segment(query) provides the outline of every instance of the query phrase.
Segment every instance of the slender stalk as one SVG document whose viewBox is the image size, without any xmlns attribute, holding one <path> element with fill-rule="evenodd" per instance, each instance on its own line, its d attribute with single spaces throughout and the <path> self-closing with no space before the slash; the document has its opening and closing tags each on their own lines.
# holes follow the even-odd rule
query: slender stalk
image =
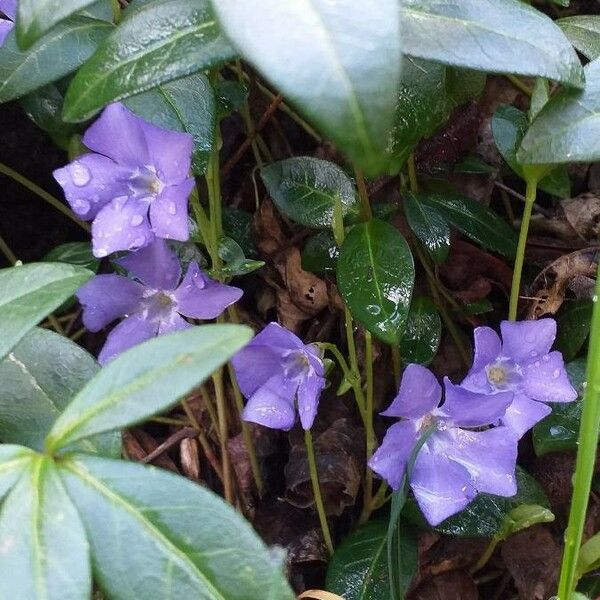
<svg viewBox="0 0 600 600">
<path fill-rule="evenodd" d="M 399 347 L 395 345 L 392 345 L 391 348 L 392 362 L 394 378 L 396 384 L 399 384 L 401 376 L 402 364 L 402 360 Z"/>
<path fill-rule="evenodd" d="M 51 205 L 87 232 L 89 233 L 91 230 L 90 225 L 77 218 L 69 208 L 59 200 L 47 192 L 30 180 L 4 164 L 0 162 L 0 173 L 4 174 L 28 189 L 32 192 Z"/>
<path fill-rule="evenodd" d="M 190 199 L 190 204 L 197 222 L 201 238 L 206 248 L 211 260 L 211 264 L 215 264 L 215 260 L 218 260 L 217 249 L 213 248 L 211 223 L 200 201 L 198 186 L 196 186 L 192 192 Z"/>
<path fill-rule="evenodd" d="M 407 163 L 408 174 L 409 178 L 409 182 L 411 191 L 415 192 L 415 193 L 419 191 L 417 173 L 414 154 L 410 154 Z"/>
<path fill-rule="evenodd" d="M 470 574 L 472 575 L 484 567 L 488 562 L 492 556 L 497 546 L 501 539 L 495 536 L 490 540 L 483 553 L 480 557 L 476 564 L 469 570 Z"/>
<path fill-rule="evenodd" d="M 364 177 L 363 173 L 359 168 L 355 167 L 355 173 L 357 185 L 361 202 L 361 217 L 363 221 L 368 221 L 373 218 L 372 211 Z"/>
<path fill-rule="evenodd" d="M 514 267 L 509 306 L 508 320 L 516 320 L 524 259 L 529 227 L 533 206 L 536 200 L 537 188 L 537 178 L 527 178 L 526 187 L 525 205 L 523 213 Z"/>
<path fill-rule="evenodd" d="M 367 462 L 371 457 L 375 448 L 376 440 L 373 425 L 374 395 L 373 366 L 373 352 L 372 337 L 370 331 L 365 331 L 365 355 L 366 395 L 365 418 L 366 456 Z M 373 476 L 371 469 L 367 465 L 365 476 L 363 495 L 364 500 L 363 507 L 371 507 L 372 503 L 372 498 Z"/>
<path fill-rule="evenodd" d="M 0 235 L 0 250 L 4 255 L 8 261 L 10 265 L 15 265 L 18 261 L 18 259 L 11 249 L 2 237 Z"/>
<path fill-rule="evenodd" d="M 305 430 L 305 442 L 310 475 L 315 504 L 319 519 L 325 543 L 330 554 L 333 555 L 334 549 L 321 492 L 319 482 L 312 435 L 310 430 Z"/>
<path fill-rule="evenodd" d="M 215 391 L 219 432 L 219 437 L 223 475 L 224 497 L 229 503 L 233 504 L 234 500 L 232 472 L 230 457 L 227 445 L 228 437 L 228 422 L 225 392 L 223 382 L 223 370 L 219 369 L 212 377 Z"/>
<path fill-rule="evenodd" d="M 587 383 L 583 400 L 583 407 L 579 434 L 577 458 L 573 484 L 573 491 L 568 524 L 565 534 L 565 544 L 558 591 L 558 600 L 570 600 L 577 583 L 576 578 L 576 569 L 582 538 L 594 469 L 600 426 L 600 269 L 597 276 L 591 327 L 591 331 L 587 361 L 586 381 Z"/>
<path fill-rule="evenodd" d="M 215 145 L 211 154 L 206 175 L 206 179 L 208 188 L 208 193 L 210 216 L 210 221 L 211 241 L 213 250 L 213 254 L 211 257 L 213 261 L 213 270 L 218 271 L 222 265 L 218 252 L 219 243 L 222 233 L 222 216 L 219 163 L 219 133 L 217 130 Z"/>
<path fill-rule="evenodd" d="M 510 81 L 513 86 L 528 96 L 531 97 L 534 91 L 517 77 L 510 74 L 504 75 L 508 81 Z"/>
<path fill-rule="evenodd" d="M 246 99 L 239 110 L 245 125 L 247 137 L 252 140 L 251 145 L 253 154 L 257 165 L 261 168 L 263 167 L 263 163 L 255 136 L 255 130 L 250 111 L 249 103 Z M 235 61 L 235 67 L 240 83 L 243 83 L 244 77 L 241 61 L 239 59 Z"/>
</svg>

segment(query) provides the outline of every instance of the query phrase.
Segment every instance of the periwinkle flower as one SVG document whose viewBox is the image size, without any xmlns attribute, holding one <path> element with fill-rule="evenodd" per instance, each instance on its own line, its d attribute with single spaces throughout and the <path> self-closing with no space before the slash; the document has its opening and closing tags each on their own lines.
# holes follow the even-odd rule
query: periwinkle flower
<svg viewBox="0 0 600 600">
<path fill-rule="evenodd" d="M 10 32 L 14 27 L 14 22 L 16 18 L 17 8 L 17 0 L 0 0 L 0 10 L 7 18 L 0 18 L 0 46 L 2 45 Z"/>
<path fill-rule="evenodd" d="M 435 525 L 466 507 L 480 491 L 502 496 L 513 496 L 516 492 L 515 470 L 517 454 L 516 437 L 507 427 L 496 427 L 480 431 L 472 430 L 494 423 L 502 416 L 512 399 L 512 392 L 499 392 L 493 403 L 487 396 L 469 391 L 444 380 L 445 400 L 441 407 L 442 389 L 432 372 L 419 365 L 411 364 L 405 369 L 398 394 L 383 415 L 403 418 L 389 428 L 381 445 L 369 461 L 370 468 L 386 480 L 394 490 L 399 489 L 410 458 L 418 443 L 423 443 L 417 454 L 409 484 L 428 523 Z"/>
<path fill-rule="evenodd" d="M 184 241 L 189 238 L 188 210 L 188 198 L 194 186 L 194 179 L 189 177 L 193 140 L 189 134 L 161 129 L 136 116 L 120 103 L 113 103 L 107 107 L 83 137 L 83 143 L 94 152 L 82 155 L 67 166 L 54 171 L 54 176 L 63 189 L 67 200 L 75 214 L 85 220 L 92 220 L 93 255 L 103 257 L 118 250 L 133 250 L 149 245 L 156 237 Z"/>
<path fill-rule="evenodd" d="M 538 320 L 514 322 L 504 320 L 501 324 L 502 340 L 490 327 L 479 327 L 474 330 L 475 348 L 475 359 L 472 367 L 461 386 L 472 391 L 491 395 L 492 400 L 498 392 L 510 391 L 515 395 L 500 423 L 511 428 L 519 437 L 550 413 L 552 409 L 544 402 L 569 402 L 577 399 L 577 392 L 570 383 L 561 352 L 550 351 L 556 336 L 556 323 L 554 319 L 545 318 Z"/>
<path fill-rule="evenodd" d="M 115 262 L 124 267 L 136 280 L 114 274 L 98 275 L 79 289 L 76 295 L 83 307 L 83 323 L 91 331 L 98 331 L 116 319 L 124 317 L 123 321 L 112 330 L 98 358 L 102 365 L 117 355 L 139 343 L 155 336 L 186 328 L 191 326 L 183 317 L 199 319 L 214 319 L 242 296 L 241 289 L 219 283 L 209 278 L 195 262 L 190 263 L 185 277 L 181 280 L 182 271 L 179 261 L 163 239 L 157 239 L 154 243 Z"/>
<path fill-rule="evenodd" d="M 313 345 L 306 345 L 294 334 L 276 323 L 271 322 L 244 348 L 233 357 L 232 362 L 240 389 L 248 401 L 243 414 L 244 420 L 253 422 L 272 428 L 288 431 L 293 427 L 298 411 L 302 427 L 306 430 L 311 428 L 316 415 L 320 394 L 326 383 L 324 376 L 324 365 L 317 347 Z"/>
</svg>

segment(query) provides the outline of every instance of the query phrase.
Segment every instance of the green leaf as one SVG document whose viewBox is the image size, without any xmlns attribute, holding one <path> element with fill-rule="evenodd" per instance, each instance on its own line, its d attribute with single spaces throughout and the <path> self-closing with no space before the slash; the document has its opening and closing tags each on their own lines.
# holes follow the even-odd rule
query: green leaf
<svg viewBox="0 0 600 600">
<path fill-rule="evenodd" d="M 31 460 L 29 468 L 5 500 L 0 515 L 0 546 L 2 550 L 2 560 L 0 564 L 0 598 L 60 600 L 82 600 L 90 597 L 92 585 L 88 543 L 78 514 L 66 493 L 57 473 L 53 460 L 48 456 L 37 455 Z"/>
<path fill-rule="evenodd" d="M 294 157 L 264 167 L 261 171 L 261 176 L 269 194 L 280 211 L 294 221 L 307 227 L 321 229 L 331 228 L 335 201 L 339 197 L 342 208 L 342 212 L 345 217 L 356 217 L 360 211 L 360 202 L 353 182 L 340 167 L 328 161 L 310 157 Z"/>
<path fill-rule="evenodd" d="M 407 243 L 401 234 L 391 224 L 373 218 L 371 221 L 357 225 L 348 234 L 341 248 L 337 266 L 337 282 L 342 296 L 355 319 L 382 341 L 397 345 L 402 335 L 408 314 L 415 276 L 413 258 Z"/>
<path fill-rule="evenodd" d="M 0 359 L 32 328 L 41 320 L 59 306 L 92 276 L 92 272 L 82 268 L 64 264 L 52 263 L 32 263 L 32 264 L 4 269 L 0 269 Z"/>
<path fill-rule="evenodd" d="M 529 121 L 533 121 L 548 101 L 550 97 L 550 88 L 549 83 L 546 79 L 540 78 L 536 78 L 532 92 L 528 117 Z M 514 151 L 518 150 L 518 146 Z"/>
<path fill-rule="evenodd" d="M 22 50 L 26 50 L 37 41 L 58 23 L 75 13 L 94 3 L 96 0 L 19 0 L 16 31 L 17 41 Z"/>
<path fill-rule="evenodd" d="M 128 8 L 118 28 L 107 38 L 94 55 L 76 74 L 66 94 L 64 112 L 64 118 L 68 121 L 82 121 L 91 117 L 106 104 L 134 95 L 162 84 L 199 71 L 208 69 L 234 57 L 234 52 L 221 33 L 208 0 L 160 0 Z"/>
<path fill-rule="evenodd" d="M 21 446 L 2 444 L 0 447 L 0 499 L 1 501 L 13 487 L 30 465 L 35 454 L 30 449 Z"/>
<path fill-rule="evenodd" d="M 360 526 L 347 536 L 337 548 L 328 566 L 326 582 L 326 589 L 341 596 L 346 600 L 390 600 L 390 584 L 386 553 L 387 523 L 383 521 L 372 521 Z M 403 540 L 405 553 L 410 553 L 414 560 L 411 565 L 416 568 L 417 548 L 417 539 L 412 530 L 406 530 L 407 534 Z M 414 575 L 415 569 L 405 574 L 410 581 Z"/>
<path fill-rule="evenodd" d="M 334 272 L 336 268 L 337 260 L 339 256 L 339 251 L 332 232 L 328 230 L 324 230 L 317 233 L 308 239 L 302 251 L 302 269 L 318 274 L 324 274 L 328 272 Z"/>
<path fill-rule="evenodd" d="M 82 16 L 74 16 L 57 25 L 51 32 L 27 51 L 22 52 L 17 48 L 14 31 L 10 33 L 0 51 L 0 99 L 1 103 L 23 96 L 34 90 L 61 78 L 75 70 L 93 54 L 99 44 L 114 27 L 111 23 Z"/>
<path fill-rule="evenodd" d="M 581 300 L 579 301 L 569 302 L 565 309 L 560 312 L 557 319 L 558 334 L 556 341 L 556 349 L 560 350 L 563 354 L 563 358 L 567 361 L 573 360 L 583 346 L 590 332 L 593 303 L 589 300 Z"/>
<path fill-rule="evenodd" d="M 440 316 L 434 304 L 429 298 L 414 298 L 411 304 L 405 331 L 400 342 L 400 348 L 402 357 L 405 362 L 427 365 L 433 360 L 439 347 L 442 329 Z"/>
<path fill-rule="evenodd" d="M 520 531 L 541 523 L 547 523 L 555 521 L 555 516 L 548 508 L 537 505 L 521 504 L 510 511 L 506 516 L 499 530 L 494 536 L 497 540 L 501 541 Z"/>
<path fill-rule="evenodd" d="M 497 73 L 512 73 L 530 76 L 539 76 L 556 80 L 571 86 L 583 87 L 584 81 L 583 71 L 577 55 L 560 29 L 552 20 L 536 9 L 518 0 L 403 0 L 400 15 L 403 50 L 406 54 L 456 66 Z"/>
<path fill-rule="evenodd" d="M 510 258 L 514 257 L 517 243 L 516 234 L 493 210 L 477 202 L 454 193 L 421 193 L 415 194 L 415 200 L 426 207 L 435 209 L 447 221 L 462 233 L 482 246 Z"/>
<path fill-rule="evenodd" d="M 448 109 L 453 109 L 469 101 L 480 97 L 484 90 L 487 79 L 486 73 L 474 70 L 449 67 L 446 70 L 446 80 L 445 85 L 448 104 Z"/>
<path fill-rule="evenodd" d="M 585 381 L 585 359 L 578 359 L 567 364 L 566 368 L 571 382 L 578 393 L 578 397 L 574 402 L 550 404 L 553 412 L 533 427 L 532 435 L 534 448 L 536 455 L 541 456 L 553 452 L 576 452 L 582 411 L 582 404 Z"/>
<path fill-rule="evenodd" d="M 367 176 L 375 176 L 386 171 L 388 160 L 386 150 L 389 132 L 393 121 L 400 76 L 400 29 L 397 0 L 339 0 L 335 2 L 324 0 L 256 0 L 249 2 L 234 0 L 220 0 L 213 4 L 225 31 L 247 60 L 251 63 L 311 122 L 326 136 L 332 139 Z"/>
<path fill-rule="evenodd" d="M 149 340 L 127 351 L 109 363 L 82 389 L 57 420 L 47 438 L 47 447 L 56 450 L 91 435 L 126 427 L 169 408 L 181 397 L 199 384 L 224 363 L 251 338 L 251 332 L 246 326 L 228 325 L 204 325 Z"/>
<path fill-rule="evenodd" d="M 43 262 L 52 262 L 65 263 L 86 268 L 95 273 L 98 271 L 100 260 L 93 256 L 91 243 L 87 242 L 69 242 L 58 246 L 54 248 L 43 257 Z"/>
<path fill-rule="evenodd" d="M 517 151 L 528 128 L 529 122 L 526 114 L 513 106 L 503 105 L 497 109 L 492 118 L 491 125 L 492 133 L 497 147 L 505 161 L 516 174 L 525 179 L 524 169 L 517 159 Z M 538 187 L 550 194 L 563 198 L 570 197 L 570 181 L 566 167 L 556 167 L 538 183 Z"/>
<path fill-rule="evenodd" d="M 526 164 L 549 164 L 596 161 L 600 159 L 600 146 L 597 141 L 600 134 L 600 58 L 586 65 L 586 87 L 582 91 L 565 89 L 553 96 L 540 112 L 531 125 L 521 144 L 517 157 L 520 162 Z"/>
<path fill-rule="evenodd" d="M 257 252 L 254 240 L 252 223 L 253 221 L 253 214 L 243 210 L 228 206 L 224 206 L 222 216 L 223 230 L 226 236 L 230 237 L 238 243 L 246 256 L 253 257 L 257 257 Z"/>
<path fill-rule="evenodd" d="M 577 15 L 558 20 L 556 23 L 562 30 L 574 47 L 589 60 L 594 60 L 600 57 L 600 15 Z"/>
<path fill-rule="evenodd" d="M 43 329 L 34 329 L 23 338 L 0 364 L 0 441 L 18 444 L 43 451 L 44 441 L 54 422 L 71 400 L 99 370 L 99 365 L 90 354 L 67 338 Z M 79 449 L 118 458 L 121 451 L 120 432 L 103 435 L 81 442 Z"/>
<path fill-rule="evenodd" d="M 219 275 L 227 278 L 244 275 L 260 269 L 265 265 L 264 261 L 247 259 L 244 254 L 243 250 L 239 244 L 233 239 L 223 236 L 219 242 L 218 252 L 219 256 L 225 263 L 218 269 Z"/>
<path fill-rule="evenodd" d="M 192 168 L 195 175 L 200 176 L 206 172 L 209 155 L 215 143 L 216 111 L 216 101 L 214 92 L 207 77 L 203 74 L 196 74 L 160 85 L 153 89 L 126 99 L 123 103 L 136 114 L 159 127 L 176 131 L 186 132 L 193 136 L 194 148 L 192 159 Z"/>
<path fill-rule="evenodd" d="M 154 467 L 75 454 L 60 462 L 60 472 L 69 494 L 81 515 L 90 543 L 97 583 L 106 595 L 115 600 L 163 600 L 167 598 L 199 598 L 211 600 L 293 600 L 293 595 L 283 577 L 280 553 L 269 552 L 251 527 L 235 510 L 212 492 L 183 478 Z"/>
<path fill-rule="evenodd" d="M 576 578 L 578 579 L 585 574 L 596 569 L 600 568 L 600 533 L 597 533 L 585 542 L 580 549 L 576 569 Z"/>
<path fill-rule="evenodd" d="M 448 255 L 450 247 L 450 229 L 447 221 L 437 209 L 433 206 L 420 202 L 419 198 L 412 192 L 405 192 L 403 195 L 403 206 L 406 218 L 411 229 L 423 244 L 437 264 L 443 263 L 446 259 Z"/>
</svg>

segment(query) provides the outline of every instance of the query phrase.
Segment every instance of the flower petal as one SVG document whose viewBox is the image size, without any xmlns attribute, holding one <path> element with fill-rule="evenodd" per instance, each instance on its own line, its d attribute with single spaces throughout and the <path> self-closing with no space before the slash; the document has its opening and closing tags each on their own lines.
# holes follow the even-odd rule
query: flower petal
<svg viewBox="0 0 600 600">
<path fill-rule="evenodd" d="M 188 179 L 181 184 L 170 186 L 166 186 L 158 196 L 154 198 L 150 205 L 150 218 L 153 231 L 157 237 L 182 241 L 189 240 L 188 199 L 190 194 L 194 186 L 194 180 Z"/>
<path fill-rule="evenodd" d="M 14 21 L 16 20 L 17 12 L 17 0 L 0 0 L 0 11 L 4 13 L 7 17 Z"/>
<path fill-rule="evenodd" d="M 141 125 L 142 120 L 130 111 L 121 103 L 114 103 L 106 107 L 100 116 L 87 130 L 83 137 L 83 143 L 89 148 L 112 159 L 121 165 L 133 168 L 145 166 L 150 164 L 150 157 L 145 137 Z"/>
<path fill-rule="evenodd" d="M 297 387 L 297 383 L 290 381 L 281 374 L 272 377 L 253 394 L 244 410 L 243 416 L 244 420 L 257 423 L 270 428 L 287 431 L 291 429 L 295 422 L 295 414 L 294 403 Z"/>
<path fill-rule="evenodd" d="M 96 257 L 103 257 L 120 250 L 132 250 L 141 248 L 154 241 L 154 236 L 151 230 L 147 215 L 147 201 L 142 199 L 128 198 L 122 196 L 114 199 L 99 212 L 92 224 L 92 232 L 93 252 Z"/>
<path fill-rule="evenodd" d="M 96 216 L 99 210 L 114 198 L 120 196 L 127 196 L 131 193 L 125 181 L 129 172 L 109 158 L 96 154 L 89 153 L 82 156 L 65 166 L 54 171 L 53 176 L 63 189 L 66 199 L 74 213 L 82 219 L 91 220 Z"/>
<path fill-rule="evenodd" d="M 556 336 L 556 320 L 549 318 L 514 322 L 504 320 L 501 324 L 501 329 L 503 345 L 502 354 L 512 359 L 518 363 L 534 361 L 549 352 Z"/>
<path fill-rule="evenodd" d="M 502 346 L 500 338 L 494 330 L 489 327 L 477 327 L 474 331 L 474 338 L 475 354 L 473 364 L 469 373 L 479 371 L 495 359 L 500 355 Z"/>
<path fill-rule="evenodd" d="M 275 322 L 269 322 L 261 332 L 257 334 L 251 342 L 252 345 L 261 345 L 274 348 L 282 352 L 286 350 L 304 349 L 305 346 L 301 339 L 292 332 Z"/>
<path fill-rule="evenodd" d="M 139 313 L 137 313 L 127 318 L 115 327 L 108 336 L 107 340 L 98 357 L 98 362 L 103 365 L 110 361 L 118 355 L 144 341 L 153 337 L 157 334 L 158 324 L 147 319 Z"/>
<path fill-rule="evenodd" d="M 159 322 L 158 331 L 158 335 L 161 335 L 189 328 L 193 326 L 182 318 L 174 309 L 170 311 L 166 312 Z"/>
<path fill-rule="evenodd" d="M 109 274 L 95 276 L 77 291 L 76 295 L 83 308 L 83 323 L 87 329 L 93 332 L 98 331 L 116 319 L 134 311 L 138 306 L 143 294 L 144 288 L 140 284 L 121 276 Z"/>
<path fill-rule="evenodd" d="M 393 490 L 398 490 L 401 486 L 407 463 L 418 440 L 417 430 L 414 422 L 406 420 L 394 424 L 388 429 L 382 442 L 369 461 L 369 467 L 387 482 Z"/>
<path fill-rule="evenodd" d="M 551 413 L 551 408 L 547 405 L 531 399 L 521 392 L 516 392 L 512 402 L 508 408 L 505 415 L 501 418 L 501 423 L 512 430 L 519 439 L 537 423 L 547 416 Z"/>
<path fill-rule="evenodd" d="M 503 417 L 513 398 L 513 392 L 500 392 L 493 394 L 484 394 L 468 390 L 461 386 L 452 384 L 446 376 L 444 380 L 445 398 L 444 404 L 435 412 L 450 423 L 460 427 L 477 427 L 496 423 Z"/>
<path fill-rule="evenodd" d="M 0 19 L 0 46 L 3 45 L 7 37 L 14 27 L 14 22 L 4 19 Z"/>
<path fill-rule="evenodd" d="M 555 351 L 545 355 L 541 359 L 526 365 L 523 370 L 523 390 L 526 395 L 536 400 L 544 402 L 571 402 L 577 398 L 577 392 L 570 383 L 564 364 L 562 353 Z"/>
<path fill-rule="evenodd" d="M 149 245 L 114 262 L 126 269 L 130 274 L 149 287 L 159 290 L 175 290 L 181 278 L 181 268 L 179 260 L 163 239 L 157 238 Z"/>
<path fill-rule="evenodd" d="M 298 410 L 302 427 L 306 430 L 311 429 L 316 416 L 321 392 L 325 386 L 326 380 L 322 377 L 313 375 L 306 377 L 301 381 L 297 391 Z"/>
<path fill-rule="evenodd" d="M 466 469 L 457 463 L 442 455 L 433 454 L 427 442 L 417 456 L 411 480 L 411 487 L 421 510 L 429 523 L 433 526 L 437 525 L 448 517 L 461 511 L 473 500 L 477 492 L 471 481 L 471 477 Z"/>
<path fill-rule="evenodd" d="M 241 350 L 232 358 L 231 362 L 235 371 L 237 382 L 242 394 L 248 399 L 252 397 L 260 387 L 264 385 L 272 376 L 279 374 L 283 374 L 282 365 L 282 354 L 274 349 L 267 346 L 253 344 L 257 337 Z"/>
<path fill-rule="evenodd" d="M 421 417 L 435 409 L 440 401 L 442 391 L 438 381 L 430 370 L 418 364 L 409 364 L 403 374 L 398 393 L 387 410 L 381 413 L 385 416 L 402 417 L 414 419 Z"/>
<path fill-rule="evenodd" d="M 239 288 L 223 284 L 210 278 L 202 272 L 197 263 L 192 262 L 181 284 L 175 291 L 173 295 L 177 305 L 178 312 L 187 317 L 199 319 L 212 319 L 221 315 L 226 308 L 239 300 L 243 293 Z"/>
</svg>

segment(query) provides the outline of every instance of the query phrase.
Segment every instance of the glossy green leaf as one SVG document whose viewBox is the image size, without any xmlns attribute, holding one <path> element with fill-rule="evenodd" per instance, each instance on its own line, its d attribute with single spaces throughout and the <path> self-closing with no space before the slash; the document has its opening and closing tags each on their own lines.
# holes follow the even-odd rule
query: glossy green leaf
<svg viewBox="0 0 600 600">
<path fill-rule="evenodd" d="M 19 0 L 18 8 L 16 34 L 19 45 L 22 49 L 26 50 L 61 21 L 79 11 L 93 4 L 96 0 Z"/>
<path fill-rule="evenodd" d="M 578 359 L 567 364 L 566 368 L 571 382 L 578 393 L 578 397 L 574 402 L 564 403 L 551 403 L 552 413 L 534 426 L 532 433 L 534 449 L 538 456 L 553 452 L 576 452 L 582 411 L 582 403 L 585 381 L 585 359 Z"/>
<path fill-rule="evenodd" d="M 65 263 L 86 268 L 93 272 L 97 272 L 100 262 L 93 254 L 90 242 L 69 242 L 56 247 L 46 254 L 43 260 L 46 262 L 54 262 Z"/>
<path fill-rule="evenodd" d="M 237 242 L 240 246 L 247 257 L 257 257 L 257 253 L 253 231 L 253 214 L 247 211 L 228 206 L 223 206 L 222 221 L 224 234 Z"/>
<path fill-rule="evenodd" d="M 557 320 L 558 333 L 556 340 L 556 348 L 562 352 L 565 360 L 570 361 L 574 359 L 583 346 L 589 335 L 591 324 L 591 319 L 593 304 L 590 300 L 582 300 L 578 301 L 570 302 L 559 314 Z"/>
<path fill-rule="evenodd" d="M 184 76 L 213 67 L 233 57 L 235 53 L 221 33 L 208 0 L 159 0 L 130 7 L 119 26 L 104 42 L 90 60 L 78 71 L 67 92 L 65 100 L 64 117 L 67 121 L 82 121 L 91 117 L 106 104 L 131 96 Z"/>
<path fill-rule="evenodd" d="M 582 91 L 567 89 L 561 91 L 551 98 L 532 123 L 521 144 L 517 157 L 520 162 L 526 164 L 546 164 L 584 162 L 600 160 L 600 146 L 597 142 L 600 135 L 600 58 L 586 66 L 586 87 Z"/>
<path fill-rule="evenodd" d="M 484 90 L 487 79 L 486 73 L 469 69 L 465 69 L 449 67 L 446 70 L 446 79 L 445 86 L 448 105 L 448 109 L 453 109 L 469 101 L 480 97 Z"/>
<path fill-rule="evenodd" d="M 600 533 L 596 533 L 581 546 L 579 553 L 576 570 L 578 578 L 589 572 L 600 568 Z"/>
<path fill-rule="evenodd" d="M 444 217 L 433 205 L 422 203 L 416 195 L 411 192 L 405 192 L 403 196 L 403 202 L 404 212 L 409 225 L 413 232 L 419 239 L 437 264 L 443 263 L 446 259 L 448 255 L 450 247 L 450 228 L 447 221 Z"/>
<path fill-rule="evenodd" d="M 406 54 L 456 66 L 497 73 L 511 73 L 549 78 L 576 87 L 583 87 L 584 80 L 582 67 L 574 50 L 558 26 L 544 14 L 520 0 L 403 0 L 400 14 L 403 50 Z"/>
<path fill-rule="evenodd" d="M 302 269 L 318 274 L 322 274 L 335 271 L 336 266 L 339 255 L 339 251 L 332 232 L 327 230 L 324 230 L 317 233 L 308 239 L 302 251 Z"/>
<path fill-rule="evenodd" d="M 293 157 L 264 167 L 261 171 L 261 176 L 268 191 L 278 209 L 292 220 L 307 227 L 323 229 L 332 227 L 334 206 L 337 197 L 341 200 L 342 212 L 345 217 L 356 217 L 360 211 L 360 202 L 353 182 L 340 167 L 328 161 L 310 157 Z"/>
<path fill-rule="evenodd" d="M 205 173 L 209 155 L 215 143 L 216 111 L 217 111 L 215 95 L 208 79 L 204 74 L 196 74 L 163 84 L 150 90 L 126 99 L 124 103 L 129 109 L 146 120 L 162 128 L 177 131 L 186 132 L 193 136 L 194 148 L 192 158 L 192 168 L 195 175 L 200 176 Z"/>
<path fill-rule="evenodd" d="M 219 275 L 228 278 L 248 274 L 261 268 L 265 265 L 264 261 L 248 259 L 245 256 L 242 247 L 233 239 L 223 236 L 219 242 L 218 254 L 224 263 L 218 270 Z"/>
<path fill-rule="evenodd" d="M 405 331 L 400 342 L 401 355 L 405 363 L 415 363 L 427 365 L 433 360 L 439 347 L 442 329 L 440 316 L 434 304 L 429 298 L 413 298 L 406 324 Z"/>
<path fill-rule="evenodd" d="M 491 127 L 495 143 L 502 156 L 512 170 L 522 178 L 525 179 L 523 167 L 517 160 L 517 152 L 529 125 L 527 115 L 515 107 L 507 105 L 501 105 L 492 116 Z M 540 189 L 558 197 L 565 198 L 570 197 L 571 189 L 567 168 L 559 166 L 543 178 L 537 185 Z"/>
<path fill-rule="evenodd" d="M 92 276 L 92 272 L 80 267 L 56 263 L 32 263 L 32 264 L 4 269 L 0 270 L 0 360 L 31 329 L 40 321 L 59 306 Z"/>
<path fill-rule="evenodd" d="M 82 600 L 90 598 L 92 585 L 88 543 L 77 511 L 71 502 L 58 476 L 53 460 L 48 456 L 36 455 L 31 461 L 29 468 L 5 500 L 0 513 L 0 546 L 2 553 L 0 564 L 0 597 L 9 599 Z"/>
<path fill-rule="evenodd" d="M 415 198 L 418 202 L 426 207 L 435 209 L 444 219 L 465 235 L 479 244 L 483 247 L 511 258 L 516 254 L 517 236 L 513 229 L 491 209 L 477 202 L 454 193 L 447 193 L 421 193 L 415 194 Z"/>
<path fill-rule="evenodd" d="M 494 537 L 498 540 L 502 541 L 518 532 L 533 526 L 537 524 L 553 522 L 556 516 L 547 508 L 539 505 L 521 504 L 512 509 L 506 516 L 499 530 Z"/>
<path fill-rule="evenodd" d="M 233 80 L 219 80 L 214 86 L 215 93 L 217 101 L 218 118 L 223 118 L 236 111 L 247 101 L 249 93 L 248 87 L 243 81 Z"/>
<path fill-rule="evenodd" d="M 35 456 L 34 452 L 29 449 L 22 446 L 3 444 L 0 447 L 0 499 L 1 501 L 13 487 L 30 465 L 33 457 Z"/>
<path fill-rule="evenodd" d="M 251 63 L 312 123 L 326 136 L 330 138 L 370 177 L 385 172 L 388 160 L 386 154 L 388 135 L 393 121 L 400 76 L 400 29 L 397 0 L 339 0 L 335 2 L 320 0 L 219 0 L 213 4 L 226 33 L 247 60 Z"/>
<path fill-rule="evenodd" d="M 251 338 L 251 330 L 245 326 L 229 325 L 205 325 L 151 339 L 120 355 L 103 368 L 81 391 L 58 418 L 47 438 L 47 447 L 56 450 L 91 435 L 126 427 L 167 409 L 185 394 L 199 384 L 224 363 Z"/>
<path fill-rule="evenodd" d="M 387 523 L 382 521 L 372 521 L 360 526 L 347 536 L 337 548 L 328 566 L 326 581 L 326 589 L 341 596 L 346 600 L 390 600 L 390 584 L 386 553 Z M 414 558 L 413 566 L 416 567 L 417 549 L 417 539 L 412 530 L 407 529 L 407 536 L 403 539 L 406 554 L 411 553 Z M 409 581 L 414 576 L 415 570 L 406 574 Z"/>
<path fill-rule="evenodd" d="M 93 357 L 69 339 L 50 331 L 35 328 L 23 338 L 0 364 L 0 441 L 18 444 L 43 451 L 44 441 L 54 422 L 71 400 L 99 370 L 99 366 Z M 119 458 L 121 449 L 119 431 L 82 441 L 79 446 L 80 450 Z"/>
<path fill-rule="evenodd" d="M 600 15 L 577 15 L 568 17 L 556 21 L 574 47 L 586 57 L 590 60 L 594 60 L 600 57 Z"/>
<path fill-rule="evenodd" d="M 69 494 L 81 515 L 90 544 L 96 580 L 101 589 L 113 600 L 163 600 L 167 598 L 200 598 L 208 600 L 293 600 L 294 596 L 284 579 L 280 554 L 268 550 L 247 522 L 230 506 L 212 492 L 183 478 L 157 468 L 75 454 L 60 462 L 60 472 Z"/>
<path fill-rule="evenodd" d="M 550 86 L 548 80 L 541 78 L 536 78 L 532 92 L 528 117 L 529 121 L 532 121 L 539 113 L 548 101 L 550 97 Z M 518 150 L 518 146 L 514 151 Z"/>
<path fill-rule="evenodd" d="M 337 266 L 337 280 L 339 289 L 354 318 L 382 341 L 397 345 L 402 335 L 409 310 L 415 275 L 413 258 L 407 243 L 401 234 L 391 224 L 373 218 L 371 221 L 357 225 L 349 232 L 341 248 Z"/>
<path fill-rule="evenodd" d="M 74 16 L 60 23 L 45 37 L 26 51 L 22 52 L 17 49 L 14 30 L 7 38 L 0 50 L 0 103 L 20 97 L 61 78 L 75 70 L 92 55 L 100 43 L 114 27 L 111 23 L 82 16 Z"/>
</svg>

